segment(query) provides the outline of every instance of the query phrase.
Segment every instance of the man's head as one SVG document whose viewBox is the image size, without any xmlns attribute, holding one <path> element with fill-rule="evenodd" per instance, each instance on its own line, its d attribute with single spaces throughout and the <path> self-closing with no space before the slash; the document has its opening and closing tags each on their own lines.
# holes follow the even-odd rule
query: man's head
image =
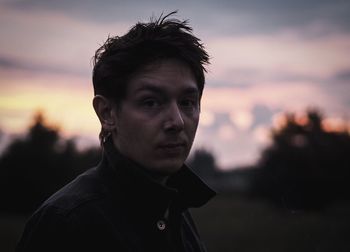
<svg viewBox="0 0 350 252">
<path fill-rule="evenodd" d="M 109 38 L 103 46 L 96 51 L 94 60 L 93 81 L 95 94 L 94 103 L 95 110 L 101 122 L 102 128 L 100 136 L 104 137 L 111 133 L 115 147 L 124 155 L 148 169 L 167 174 L 175 172 L 181 167 L 189 152 L 195 135 L 199 117 L 200 101 L 205 81 L 204 74 L 205 70 L 204 65 L 208 63 L 208 56 L 198 38 L 192 35 L 191 30 L 187 23 L 174 19 L 168 19 L 169 15 L 147 23 L 137 23 L 125 36 Z"/>
</svg>

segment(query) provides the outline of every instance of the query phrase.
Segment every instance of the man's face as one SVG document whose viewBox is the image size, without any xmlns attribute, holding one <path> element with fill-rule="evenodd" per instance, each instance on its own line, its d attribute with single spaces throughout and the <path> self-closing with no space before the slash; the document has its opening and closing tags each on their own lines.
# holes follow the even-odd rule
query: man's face
<svg viewBox="0 0 350 252">
<path fill-rule="evenodd" d="M 149 170 L 155 172 L 165 175 L 172 174 L 180 169 L 188 155 L 194 139 L 199 120 L 200 106 L 200 94 L 194 77 L 191 71 L 186 65 L 178 61 L 172 60 L 166 60 L 146 67 L 133 76 L 128 85 L 126 96 L 122 101 L 119 107 L 115 109 L 116 127 L 113 136 L 114 146 L 124 155 Z"/>
</svg>

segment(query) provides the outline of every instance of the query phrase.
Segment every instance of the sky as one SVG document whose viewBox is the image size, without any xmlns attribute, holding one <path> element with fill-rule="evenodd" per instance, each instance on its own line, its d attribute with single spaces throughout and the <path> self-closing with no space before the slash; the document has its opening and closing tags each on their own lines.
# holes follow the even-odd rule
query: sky
<svg viewBox="0 0 350 252">
<path fill-rule="evenodd" d="M 202 101 L 201 120 L 193 149 L 204 148 L 213 152 L 220 167 L 224 169 L 253 164 L 257 161 L 262 150 L 271 143 L 269 133 L 272 128 L 281 125 L 284 112 L 294 112 L 302 117 L 307 108 L 318 108 L 327 118 L 328 126 L 335 129 L 342 122 L 350 119 L 350 1 L 342 0 L 293 1 L 281 0 L 210 1 L 204 0 L 154 1 L 35 0 L 30 1 L 0 0 L 0 154 L 12 137 L 23 134 L 30 124 L 36 110 L 43 110 L 49 122 L 59 127 L 65 137 L 74 137 L 82 147 L 98 143 L 99 123 L 91 104 L 93 93 L 91 78 L 92 58 L 96 49 L 110 36 L 123 35 L 137 22 L 144 22 L 161 14 L 177 10 L 176 18 L 189 21 L 194 30 L 194 34 L 201 39 L 209 54 L 211 63 L 206 76 L 206 85 Z"/>
</svg>

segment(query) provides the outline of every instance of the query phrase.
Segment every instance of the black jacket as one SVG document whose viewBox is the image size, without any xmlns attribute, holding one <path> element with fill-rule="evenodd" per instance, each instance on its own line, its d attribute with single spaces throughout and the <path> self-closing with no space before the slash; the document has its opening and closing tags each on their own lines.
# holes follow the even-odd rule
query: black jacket
<svg viewBox="0 0 350 252">
<path fill-rule="evenodd" d="M 168 180 L 166 187 L 154 181 L 138 166 L 115 151 L 111 144 L 106 144 L 103 158 L 98 166 L 87 171 L 49 198 L 32 216 L 28 221 L 16 251 L 121 251 L 163 251 L 205 251 L 189 212 L 188 207 L 200 207 L 216 194 L 185 166 Z"/>
</svg>

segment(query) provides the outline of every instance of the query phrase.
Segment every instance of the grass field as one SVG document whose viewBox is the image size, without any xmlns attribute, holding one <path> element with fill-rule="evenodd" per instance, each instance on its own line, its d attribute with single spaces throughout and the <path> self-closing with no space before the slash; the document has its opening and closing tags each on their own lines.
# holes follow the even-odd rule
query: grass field
<svg viewBox="0 0 350 252">
<path fill-rule="evenodd" d="M 251 200 L 232 195 L 219 195 L 204 207 L 199 209 L 193 209 L 192 212 L 200 233 L 207 246 L 208 251 L 215 252 L 298 252 L 350 252 L 350 203 L 330 207 L 321 212 L 316 213 L 312 212 L 297 212 L 284 209 L 276 209 L 262 201 Z M 26 218 L 25 216 L 4 215 L 0 215 L 0 252 L 7 252 L 14 251 L 14 247 L 17 240 L 22 231 Z"/>
<path fill-rule="evenodd" d="M 206 244 L 209 251 L 228 252 L 293 252 L 336 252 L 350 251 L 350 207 L 349 203 L 330 207 L 321 212 L 316 213 L 312 212 L 297 212 L 284 209 L 276 209 L 264 202 L 226 195 L 222 195 L 215 198 L 204 207 L 200 209 L 196 209 L 192 211 L 194 217 L 196 221 L 202 237 Z"/>
<path fill-rule="evenodd" d="M 26 220 L 25 216 L 14 215 L 4 214 L 0 214 L 0 251 L 3 252 L 13 252 L 17 241 L 22 232 Z"/>
</svg>

